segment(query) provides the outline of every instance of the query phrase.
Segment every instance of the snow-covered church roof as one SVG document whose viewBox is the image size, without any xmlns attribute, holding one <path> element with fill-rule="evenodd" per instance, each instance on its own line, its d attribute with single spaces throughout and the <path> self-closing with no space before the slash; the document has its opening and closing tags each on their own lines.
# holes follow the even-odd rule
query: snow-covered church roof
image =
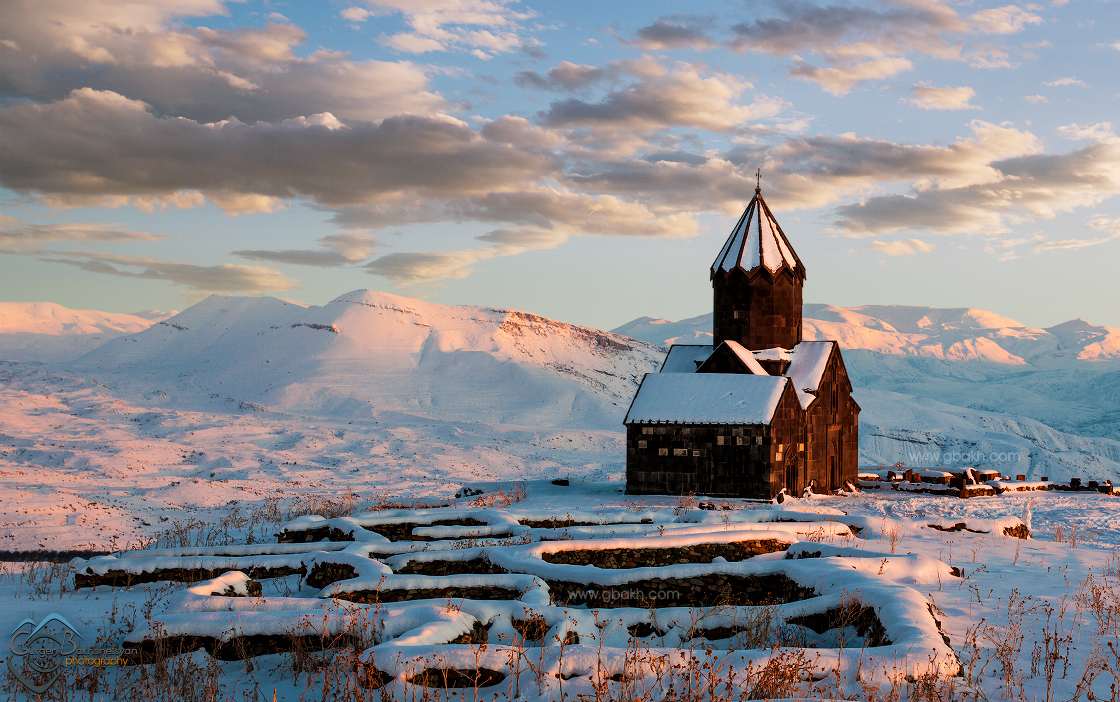
<svg viewBox="0 0 1120 702">
<path fill-rule="evenodd" d="M 815 399 L 832 352 L 836 345 L 835 341 L 802 341 L 790 350 L 778 348 L 748 351 L 756 361 L 785 360 L 790 363 L 784 375 L 791 380 L 803 409 L 807 409 Z M 697 368 L 713 354 L 715 348 L 711 345 L 672 345 L 659 373 L 700 377 L 709 374 L 696 374 Z M 721 378 L 734 377 L 727 374 L 713 374 Z"/>
<path fill-rule="evenodd" d="M 644 378 L 623 423 L 754 424 L 770 424 L 783 392 L 789 380 L 783 377 L 746 374 L 719 374 L 649 373 Z"/>
<path fill-rule="evenodd" d="M 797 277 L 804 279 L 806 271 L 762 197 L 760 187 L 756 187 L 755 195 L 745 210 L 713 264 L 711 270 L 712 279 L 718 273 L 728 273 L 738 268 L 749 274 L 764 267 L 772 274 L 776 274 L 784 267 Z"/>
</svg>

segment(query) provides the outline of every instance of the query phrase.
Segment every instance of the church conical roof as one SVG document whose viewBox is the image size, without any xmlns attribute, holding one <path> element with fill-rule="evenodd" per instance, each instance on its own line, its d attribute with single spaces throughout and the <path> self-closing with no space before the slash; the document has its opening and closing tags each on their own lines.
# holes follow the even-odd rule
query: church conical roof
<svg viewBox="0 0 1120 702">
<path fill-rule="evenodd" d="M 737 268 L 751 275 L 763 267 L 772 275 L 777 275 L 784 266 L 795 276 L 804 279 L 806 271 L 762 197 L 760 187 L 756 187 L 755 196 L 747 207 L 710 269 L 712 279 L 718 273 L 727 273 Z"/>
</svg>

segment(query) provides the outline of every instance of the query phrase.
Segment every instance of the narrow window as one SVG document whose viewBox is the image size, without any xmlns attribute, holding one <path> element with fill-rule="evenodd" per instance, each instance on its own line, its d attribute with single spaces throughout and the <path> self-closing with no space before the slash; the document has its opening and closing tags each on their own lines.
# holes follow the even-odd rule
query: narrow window
<svg viewBox="0 0 1120 702">
<path fill-rule="evenodd" d="M 668 454 L 668 449 L 666 448 L 662 448 L 658 449 L 658 455 L 661 456 L 667 456 Z"/>
<path fill-rule="evenodd" d="M 638 443 L 638 448 L 643 448 L 641 449 L 647 448 L 647 441 L 643 440 L 639 440 Z"/>
<path fill-rule="evenodd" d="M 673 449 L 673 456 L 688 456 L 688 449 Z"/>
</svg>

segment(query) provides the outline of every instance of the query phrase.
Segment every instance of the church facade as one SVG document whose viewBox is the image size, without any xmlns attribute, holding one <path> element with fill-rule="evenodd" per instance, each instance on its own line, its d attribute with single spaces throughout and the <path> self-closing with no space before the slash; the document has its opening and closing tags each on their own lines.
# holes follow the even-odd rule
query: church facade
<svg viewBox="0 0 1120 702">
<path fill-rule="evenodd" d="M 802 292 L 806 270 L 757 189 L 755 194 L 710 269 L 714 301 L 713 345 L 672 345 L 659 372 L 645 375 L 624 420 L 627 432 L 627 494 L 686 494 L 770 498 L 783 490 L 798 496 L 808 485 L 818 492 L 833 491 L 857 480 L 859 406 L 851 396 L 852 388 L 837 342 L 802 340 Z"/>
</svg>

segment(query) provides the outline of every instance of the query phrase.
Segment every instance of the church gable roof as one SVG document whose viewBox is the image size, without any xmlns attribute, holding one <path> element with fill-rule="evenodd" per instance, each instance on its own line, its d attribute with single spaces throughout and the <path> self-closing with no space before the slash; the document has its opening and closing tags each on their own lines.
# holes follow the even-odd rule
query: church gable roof
<svg viewBox="0 0 1120 702">
<path fill-rule="evenodd" d="M 674 344 L 670 348 L 659 373 L 695 373 L 699 365 L 703 363 L 713 352 L 713 345 Z"/>
<path fill-rule="evenodd" d="M 730 424 L 767 424 L 771 423 L 789 379 L 782 377 L 737 374 L 649 373 L 644 378 L 624 420 L 624 424 L 639 423 Z"/>
<path fill-rule="evenodd" d="M 807 409 L 815 399 L 836 343 L 832 341 L 803 341 L 788 352 L 790 363 L 785 375 L 791 379 L 803 409 Z"/>
<path fill-rule="evenodd" d="M 762 197 L 760 188 L 756 188 L 755 195 L 741 217 L 712 265 L 711 274 L 712 279 L 719 273 L 728 273 L 737 269 L 751 275 L 764 269 L 771 275 L 776 275 L 784 268 L 797 278 L 804 279 L 806 271 Z"/>
<path fill-rule="evenodd" d="M 740 368 L 740 372 L 755 375 L 769 375 L 750 351 L 734 340 L 724 340 L 716 349 L 696 370 L 697 373 L 721 372 L 712 370 L 713 366 L 719 367 L 719 362 L 725 358 L 729 359 L 733 366 Z"/>
</svg>

